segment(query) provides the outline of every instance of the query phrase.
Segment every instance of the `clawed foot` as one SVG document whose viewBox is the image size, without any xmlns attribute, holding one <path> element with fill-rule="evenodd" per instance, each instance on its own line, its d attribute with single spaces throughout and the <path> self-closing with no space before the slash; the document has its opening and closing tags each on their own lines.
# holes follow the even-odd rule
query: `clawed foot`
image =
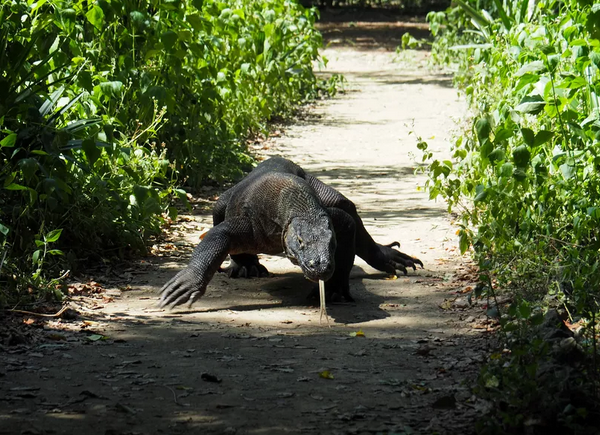
<svg viewBox="0 0 600 435">
<path fill-rule="evenodd" d="M 171 309 L 179 305 L 188 304 L 188 308 L 205 293 L 206 287 L 199 282 L 197 274 L 190 268 L 186 268 L 181 271 L 161 288 L 159 306 L 162 308 L 167 307 Z"/>
<path fill-rule="evenodd" d="M 415 271 L 417 264 L 424 268 L 423 263 L 419 260 L 393 248 L 400 246 L 399 242 L 393 242 L 386 245 L 379 245 L 382 264 L 381 270 L 395 276 L 397 271 L 401 271 L 405 275 L 407 275 L 407 268 L 411 268 Z"/>
<path fill-rule="evenodd" d="M 245 257 L 241 258 L 231 259 L 231 264 L 225 268 L 219 268 L 219 272 L 226 273 L 231 278 L 237 278 L 268 277 L 269 273 L 265 266 L 261 265 L 256 256 L 241 254 Z"/>
</svg>

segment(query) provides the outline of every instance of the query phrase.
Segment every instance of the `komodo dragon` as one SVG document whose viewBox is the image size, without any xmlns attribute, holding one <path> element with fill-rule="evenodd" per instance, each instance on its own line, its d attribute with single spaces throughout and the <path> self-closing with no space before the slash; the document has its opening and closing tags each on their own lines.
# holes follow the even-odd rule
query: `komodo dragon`
<svg viewBox="0 0 600 435">
<path fill-rule="evenodd" d="M 336 292 L 348 301 L 353 301 L 349 291 L 349 276 L 356 254 L 376 269 L 392 274 L 399 270 L 406 274 L 408 266 L 416 269 L 417 263 L 423 267 L 422 261 L 394 249 L 398 242 L 382 245 L 375 242 L 366 230 L 352 202 L 333 188 L 326 185 L 291 161 L 280 157 L 273 157 L 259 164 L 250 174 L 220 196 L 213 210 L 213 226 L 194 250 L 189 265 L 164 285 L 161 291 L 160 307 L 173 307 L 186 303 L 190 305 L 204 294 L 208 284 L 229 253 L 232 261 L 227 271 L 232 277 L 269 275 L 266 268 L 258 262 L 257 253 L 278 254 L 283 252 L 295 264 L 300 266 L 306 278 L 312 281 L 325 280 L 325 290 L 328 300 Z"/>
</svg>

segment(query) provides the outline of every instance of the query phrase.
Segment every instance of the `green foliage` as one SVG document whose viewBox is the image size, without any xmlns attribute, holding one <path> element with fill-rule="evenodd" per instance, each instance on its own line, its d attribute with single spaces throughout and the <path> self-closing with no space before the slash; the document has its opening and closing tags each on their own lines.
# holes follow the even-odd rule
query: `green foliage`
<svg viewBox="0 0 600 435">
<path fill-rule="evenodd" d="M 290 113 L 297 104 L 316 96 L 322 87 L 334 94 L 339 78 L 318 84 L 312 69 L 322 39 L 314 28 L 315 14 L 290 0 L 235 1 L 197 0 L 181 2 L 122 0 L 88 2 L 80 0 L 28 1 L 0 0 L 0 160 L 0 241 L 3 251 L 0 266 L 0 306 L 19 294 L 55 286 L 46 276 L 93 257 L 121 256 L 129 250 L 143 250 L 148 237 L 158 234 L 165 217 L 176 215 L 170 199 L 186 195 L 174 185 L 184 182 L 196 187 L 206 180 L 219 180 L 240 175 L 252 162 L 244 143 L 248 135 L 265 130 L 268 119 Z"/>
<path fill-rule="evenodd" d="M 306 7 L 312 6 L 333 7 L 386 8 L 390 10 L 394 10 L 406 14 L 424 14 L 432 10 L 442 10 L 446 8 L 450 5 L 450 0 L 300 0 L 301 4 Z"/>
<path fill-rule="evenodd" d="M 596 319 L 599 310 L 600 268 L 600 208 L 600 114 L 598 100 L 600 77 L 599 6 L 583 1 L 476 1 L 457 0 L 457 6 L 443 13 L 430 14 L 429 19 L 436 41 L 433 52 L 437 61 L 454 64 L 457 69 L 455 80 L 466 96 L 472 110 L 473 127 L 459 135 L 454 143 L 452 162 L 431 161 L 429 166 L 430 178 L 428 185 L 431 196 L 443 195 L 452 210 L 461 212 L 461 249 L 464 253 L 471 246 L 482 271 L 493 279 L 499 289 L 511 292 L 517 304 L 531 302 L 538 307 L 563 305 L 574 318 Z M 504 393 L 514 386 L 513 397 L 523 399 L 513 410 L 540 399 L 523 392 L 529 387 L 504 382 Z M 596 323 L 593 319 L 587 332 L 591 351 L 596 349 Z M 516 376 L 530 363 L 512 361 L 510 366 Z M 531 361 L 539 364 L 545 351 L 531 349 Z M 508 427 L 526 424 L 523 420 L 505 421 Z M 517 310 L 511 316 L 523 316 L 523 311 Z M 432 157 L 424 145 L 425 159 Z"/>
</svg>

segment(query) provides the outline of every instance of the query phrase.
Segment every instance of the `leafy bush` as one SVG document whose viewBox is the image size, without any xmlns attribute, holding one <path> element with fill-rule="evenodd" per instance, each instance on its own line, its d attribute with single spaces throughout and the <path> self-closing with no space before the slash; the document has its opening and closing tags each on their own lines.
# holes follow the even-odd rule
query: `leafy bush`
<svg viewBox="0 0 600 435">
<path fill-rule="evenodd" d="M 288 113 L 298 104 L 317 95 L 320 85 L 313 74 L 312 62 L 317 59 L 321 39 L 314 27 L 315 15 L 290 0 L 235 1 L 197 0 L 186 2 L 126 0 L 87 2 L 67 0 L 28 2 L 0 0 L 0 182 L 0 242 L 4 250 L 0 259 L 0 305 L 16 299 L 15 289 L 27 294 L 47 287 L 53 296 L 55 284 L 44 277 L 93 257 L 121 256 L 129 250 L 143 250 L 149 236 L 158 234 L 165 216 L 177 213 L 170 203 L 173 196 L 185 196 L 175 185 L 185 183 L 197 188 L 202 182 L 238 176 L 252 161 L 244 144 L 247 136 L 264 130 L 269 118 Z"/>
<path fill-rule="evenodd" d="M 391 9 L 408 14 L 424 14 L 432 10 L 442 10 L 446 8 L 451 4 L 450 0 L 300 0 L 300 3 L 307 7 L 311 6 L 330 7 L 381 7 Z"/>
<path fill-rule="evenodd" d="M 600 6 L 586 1 L 481 1 L 480 5 L 489 6 L 489 10 L 479 9 L 474 1 L 456 0 L 457 7 L 444 13 L 429 14 L 432 30 L 437 36 L 434 52 L 437 60 L 454 63 L 457 68 L 456 81 L 467 97 L 473 116 L 472 128 L 460 134 L 453 147 L 453 159 L 446 161 L 432 160 L 429 164 L 431 197 L 442 195 L 461 217 L 460 244 L 464 253 L 471 245 L 490 292 L 493 286 L 513 294 L 513 308 L 529 300 L 541 308 L 551 305 L 565 307 L 571 322 L 580 321 L 591 352 L 595 354 L 600 277 L 600 203 L 600 113 L 598 103 L 600 88 Z M 504 367 L 526 367 L 514 359 Z M 422 142 L 425 160 L 434 157 Z M 510 312 L 502 321 L 505 331 L 512 316 Z M 591 375 L 595 377 L 598 366 L 593 366 Z M 529 317 L 520 320 L 529 325 Z M 543 354 L 531 349 L 532 354 Z"/>
</svg>

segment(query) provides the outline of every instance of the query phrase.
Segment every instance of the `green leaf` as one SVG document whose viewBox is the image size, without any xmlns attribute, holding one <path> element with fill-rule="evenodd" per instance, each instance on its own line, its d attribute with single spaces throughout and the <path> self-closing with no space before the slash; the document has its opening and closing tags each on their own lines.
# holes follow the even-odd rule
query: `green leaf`
<svg viewBox="0 0 600 435">
<path fill-rule="evenodd" d="M 534 141 L 535 137 L 534 133 L 531 129 L 527 128 L 522 128 L 521 131 L 524 141 L 527 145 L 532 146 L 534 145 Z"/>
<path fill-rule="evenodd" d="M 482 14 L 475 9 L 466 2 L 462 0 L 455 0 L 456 2 L 476 23 L 483 27 L 486 27 L 490 25 L 489 20 L 485 18 Z"/>
<path fill-rule="evenodd" d="M 479 202 L 483 201 L 487 198 L 488 194 L 488 192 L 487 190 L 483 190 L 477 194 L 474 198 L 474 202 Z"/>
<path fill-rule="evenodd" d="M 537 312 L 530 317 L 529 320 L 532 325 L 537 326 L 541 325 L 545 319 L 545 317 L 543 313 L 539 312 Z"/>
<path fill-rule="evenodd" d="M 504 26 L 507 30 L 511 30 L 512 22 L 506 13 L 504 9 L 503 4 L 501 0 L 494 0 L 495 5 Z"/>
<path fill-rule="evenodd" d="M 522 181 L 526 180 L 527 176 L 526 172 L 524 169 L 520 168 L 515 168 L 512 175 L 517 181 Z"/>
<path fill-rule="evenodd" d="M 511 130 L 503 127 L 499 127 L 497 131 L 494 132 L 494 140 L 496 143 L 507 140 L 507 139 L 511 138 L 514 134 L 515 133 Z"/>
<path fill-rule="evenodd" d="M 600 53 L 596 51 L 592 51 L 589 55 L 589 57 L 593 64 L 598 68 L 600 68 Z"/>
<path fill-rule="evenodd" d="M 5 185 L 5 189 L 10 190 L 25 190 L 29 189 L 25 186 L 16 183 L 12 183 L 6 186 Z"/>
<path fill-rule="evenodd" d="M 123 83 L 120 81 L 108 81 L 100 83 L 100 88 L 103 94 L 109 97 L 119 97 L 123 90 Z"/>
<path fill-rule="evenodd" d="M 544 130 L 540 130 L 536 135 L 533 144 L 533 146 L 539 146 L 547 142 L 552 138 L 554 134 L 552 131 Z"/>
<path fill-rule="evenodd" d="M 21 159 L 18 164 L 23 174 L 23 179 L 30 182 L 37 171 L 39 167 L 37 159 L 31 157 L 29 158 Z"/>
<path fill-rule="evenodd" d="M 102 30 L 104 17 L 104 13 L 102 9 L 99 5 L 95 5 L 86 13 L 86 17 L 91 24 L 98 30 Z"/>
<path fill-rule="evenodd" d="M 168 215 L 170 219 L 174 221 L 177 217 L 178 215 L 178 211 L 176 207 L 170 206 L 172 207 L 168 207 Z"/>
<path fill-rule="evenodd" d="M 530 317 L 531 313 L 531 308 L 528 302 L 524 301 L 522 301 L 518 308 L 520 316 L 524 319 L 528 319 Z"/>
<path fill-rule="evenodd" d="M 492 162 L 504 160 L 505 156 L 505 154 L 504 149 L 497 147 L 499 148 L 495 148 L 492 152 L 487 155 L 488 159 Z"/>
<path fill-rule="evenodd" d="M 82 142 L 82 148 L 91 166 L 98 160 L 101 155 L 102 150 L 98 148 L 93 138 L 88 138 Z"/>
<path fill-rule="evenodd" d="M 487 139 L 485 139 L 481 145 L 480 149 L 480 153 L 483 158 L 488 158 L 490 153 L 493 151 L 493 144 Z"/>
<path fill-rule="evenodd" d="M 520 77 L 526 74 L 533 74 L 545 71 L 546 70 L 546 66 L 545 66 L 543 61 L 534 61 L 529 63 L 522 66 L 515 74 L 516 77 Z"/>
<path fill-rule="evenodd" d="M 161 35 L 161 40 L 166 51 L 170 51 L 175 45 L 178 39 L 178 37 L 177 33 L 171 30 L 168 30 Z"/>
<path fill-rule="evenodd" d="M 498 379 L 495 375 L 487 374 L 486 375 L 484 379 L 484 384 L 486 388 L 491 389 L 499 388 L 500 382 Z"/>
<path fill-rule="evenodd" d="M 0 233 L 6 236 L 10 231 L 10 229 L 1 223 L 0 224 Z"/>
<path fill-rule="evenodd" d="M 529 150 L 526 145 L 522 145 L 517 147 L 513 151 L 513 159 L 515 164 L 518 168 L 522 168 L 526 167 L 529 163 L 531 155 Z"/>
<path fill-rule="evenodd" d="M 548 68 L 550 72 L 554 72 L 556 69 L 559 63 L 561 55 L 557 54 L 552 55 L 548 56 Z"/>
<path fill-rule="evenodd" d="M 204 21 L 205 21 L 199 14 L 193 13 L 195 14 L 190 14 L 186 16 L 186 20 L 191 26 L 194 30 L 199 32 L 203 30 L 204 26 Z"/>
<path fill-rule="evenodd" d="M 11 148 L 15 146 L 17 135 L 16 133 L 12 133 L 8 135 L 1 141 L 0 142 L 0 148 L 8 147 Z"/>
<path fill-rule="evenodd" d="M 508 177 L 512 176 L 514 168 L 513 164 L 509 162 L 503 164 L 500 170 L 500 175 L 504 177 Z"/>
<path fill-rule="evenodd" d="M 54 230 L 53 230 L 45 236 L 45 241 L 48 243 L 54 242 L 58 240 L 62 232 L 62 229 L 56 229 Z"/>
<path fill-rule="evenodd" d="M 491 126 L 488 119 L 485 117 L 481 117 L 483 118 L 478 119 L 475 125 L 475 128 L 480 144 L 482 144 L 484 140 L 489 139 L 489 135 L 491 131 Z"/>
<path fill-rule="evenodd" d="M 579 38 L 574 40 L 573 40 L 568 44 L 571 46 L 587 46 L 587 41 L 584 39 Z"/>
<path fill-rule="evenodd" d="M 585 78 L 583 77 L 575 77 L 569 82 L 567 82 L 570 89 L 578 89 L 587 86 L 587 82 Z"/>
<path fill-rule="evenodd" d="M 594 219 L 599 220 L 600 218 L 600 207 L 590 207 L 588 208 L 587 209 L 587 214 Z"/>
<path fill-rule="evenodd" d="M 536 114 L 540 113 L 544 108 L 546 104 L 543 98 L 539 95 L 534 95 L 530 96 L 527 96 L 522 99 L 520 103 L 515 109 L 521 113 Z"/>
<path fill-rule="evenodd" d="M 39 114 L 43 117 L 47 116 L 53 109 L 65 90 L 65 86 L 61 86 L 50 95 L 48 99 L 47 98 L 39 109 Z"/>
<path fill-rule="evenodd" d="M 11 172 L 13 173 L 8 174 L 4 180 L 3 185 L 3 187 L 5 187 L 13 183 L 18 173 L 16 172 Z"/>
<path fill-rule="evenodd" d="M 460 230 L 459 233 L 459 248 L 461 252 L 461 254 L 463 254 L 469 249 L 470 245 L 470 241 L 467 232 L 464 230 Z"/>
<path fill-rule="evenodd" d="M 572 164 L 568 163 L 563 163 L 559 168 L 565 179 L 570 179 L 575 176 L 576 172 L 576 168 L 577 167 Z"/>
</svg>

